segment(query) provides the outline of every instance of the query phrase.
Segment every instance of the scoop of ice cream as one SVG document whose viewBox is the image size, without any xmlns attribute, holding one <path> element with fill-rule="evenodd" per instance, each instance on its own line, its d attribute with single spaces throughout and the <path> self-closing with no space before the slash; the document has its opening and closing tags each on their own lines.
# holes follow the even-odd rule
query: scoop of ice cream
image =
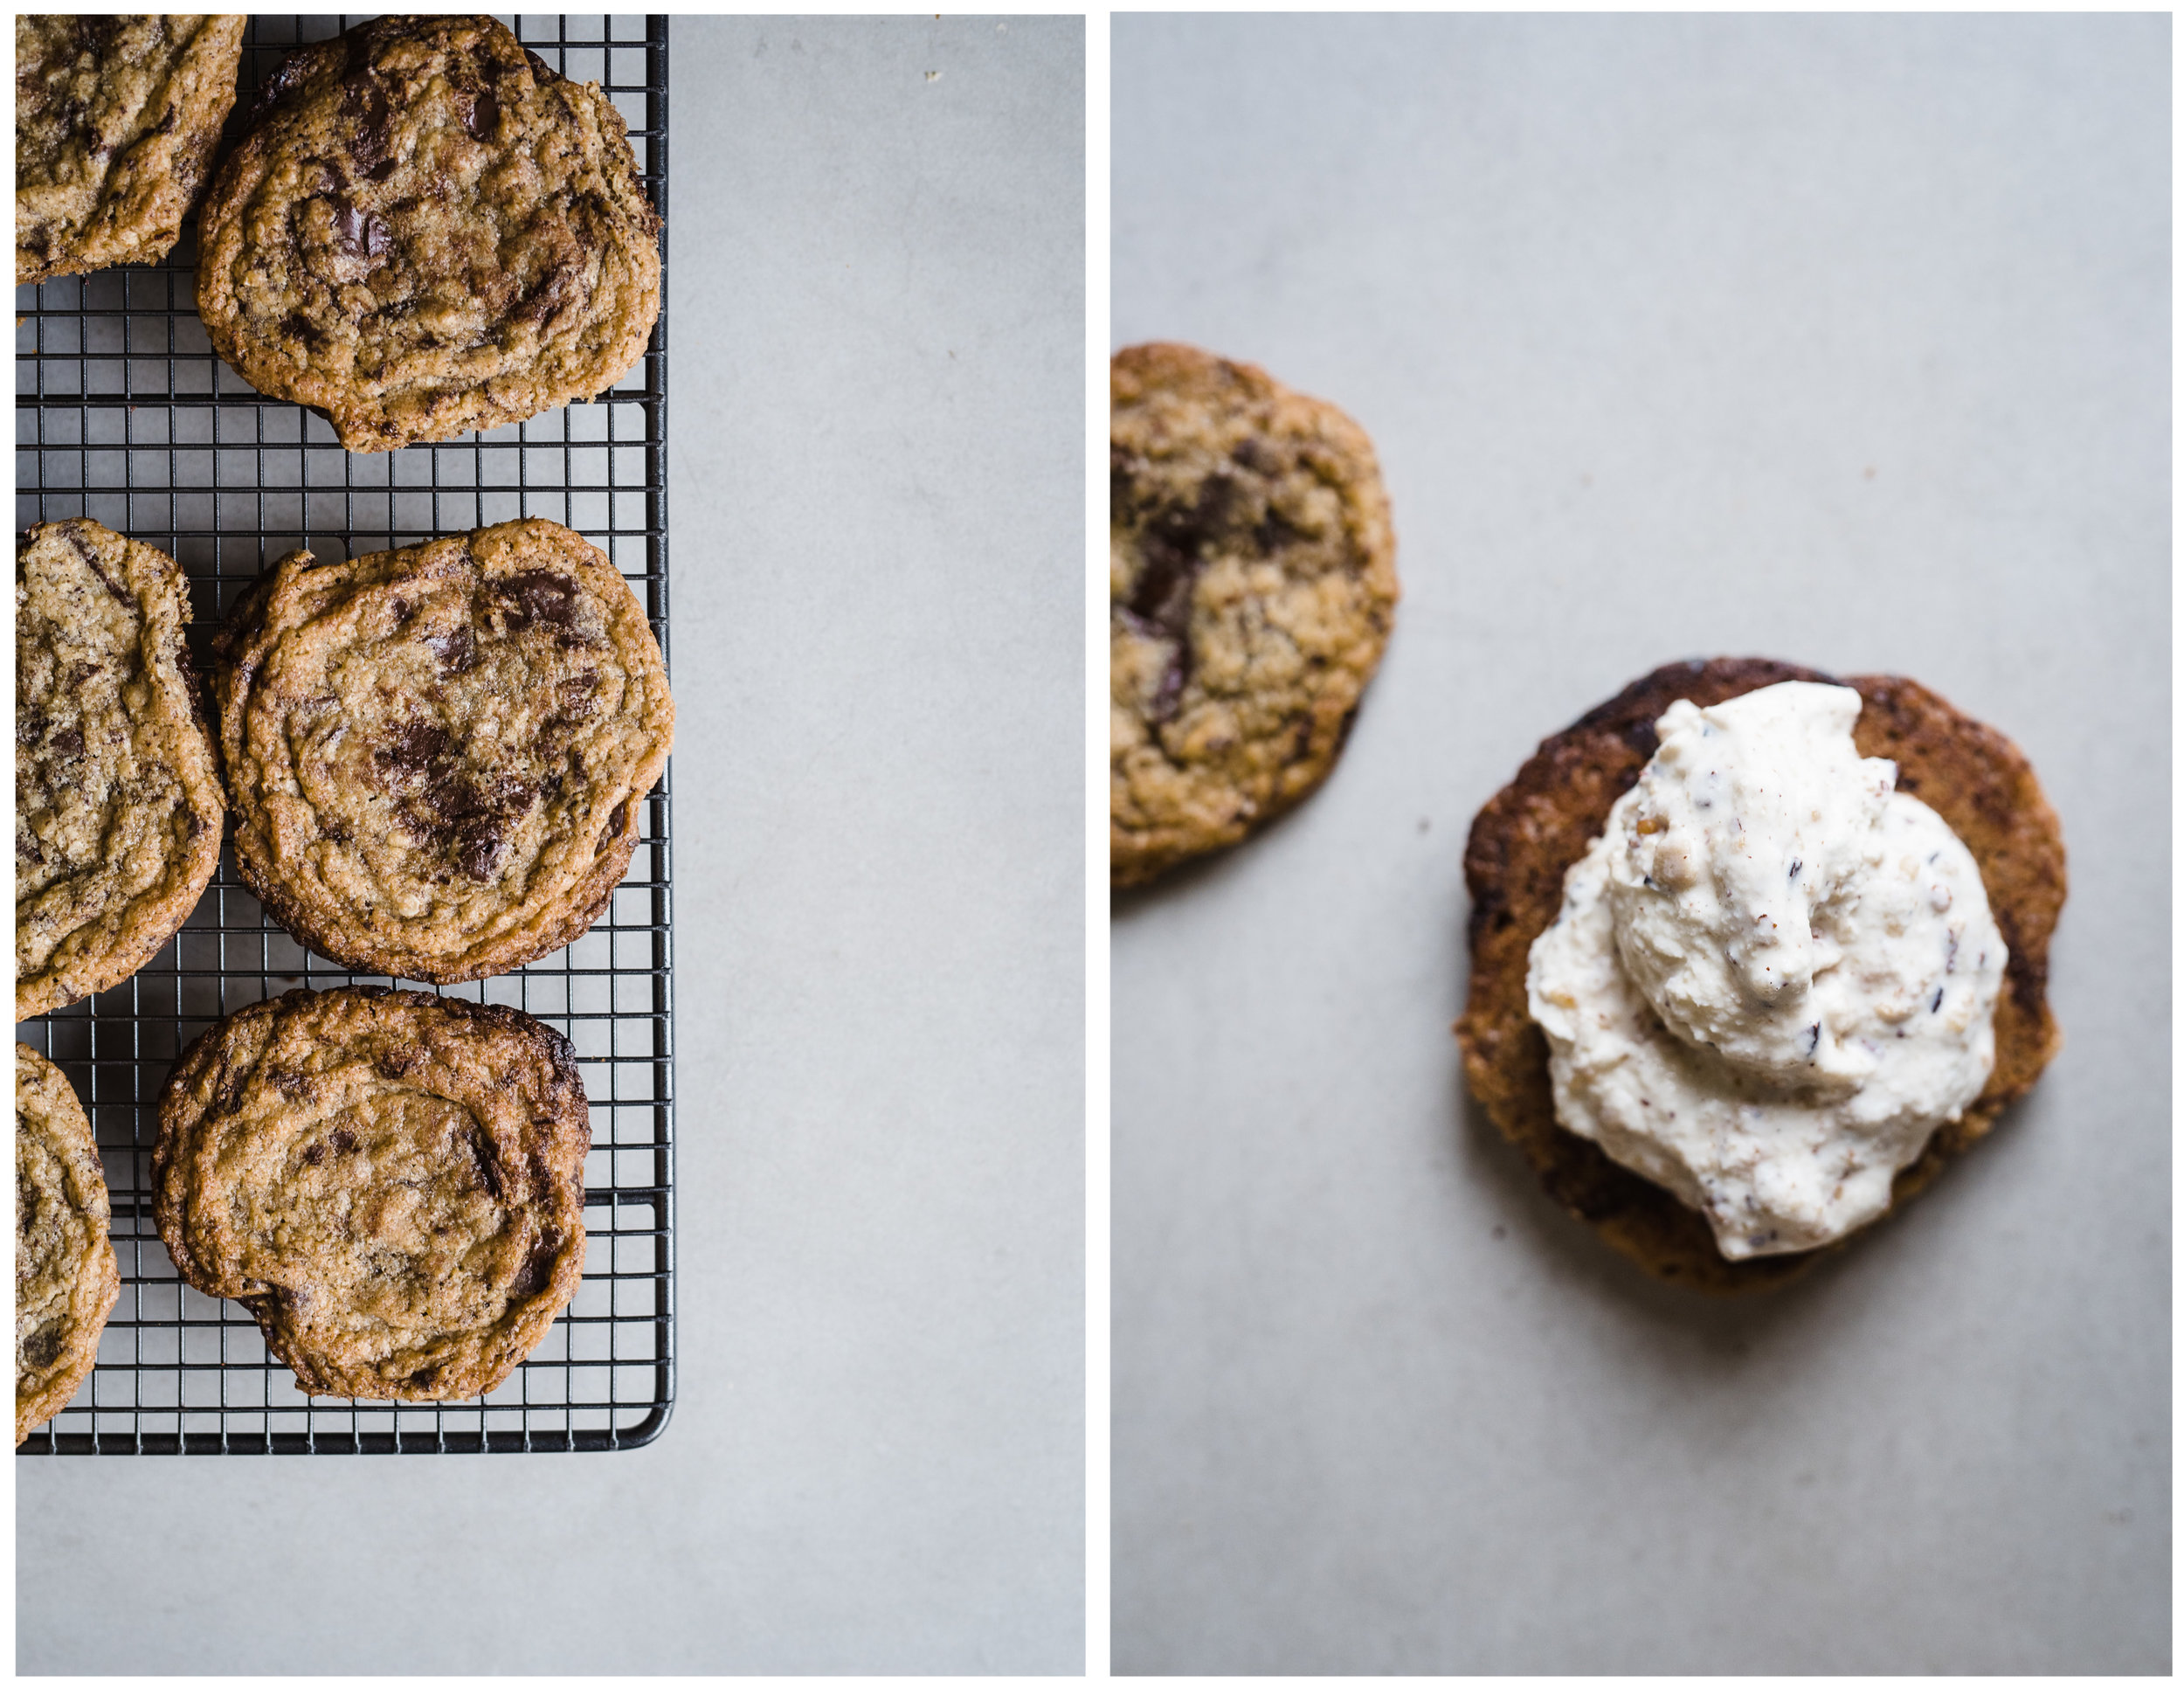
<svg viewBox="0 0 2184 1688">
<path fill-rule="evenodd" d="M 1894 764 L 1858 756 L 1851 736 L 1861 699 L 1850 689 L 1790 681 L 1703 709 L 1679 701 L 1659 719 L 1660 749 L 1566 881 L 1563 914 L 1532 948 L 1531 1011 L 1547 1034 L 1559 1119 L 1706 1214 L 1728 1257 L 1817 1246 L 1884 1211 L 1894 1173 L 1918 1157 L 1932 1129 L 1976 1098 L 1994 1062 L 1993 1011 L 2007 955 L 1970 853 L 1932 809 L 1894 789 Z"/>
</svg>

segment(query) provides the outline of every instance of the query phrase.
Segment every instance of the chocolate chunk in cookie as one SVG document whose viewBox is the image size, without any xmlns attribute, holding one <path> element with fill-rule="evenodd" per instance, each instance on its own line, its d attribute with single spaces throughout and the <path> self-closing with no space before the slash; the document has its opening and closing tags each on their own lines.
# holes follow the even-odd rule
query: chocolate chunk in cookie
<svg viewBox="0 0 2184 1688">
<path fill-rule="evenodd" d="M 236 814 L 235 861 L 243 879 L 283 925 L 319 952 L 357 971 L 442 984 L 501 972 L 574 940 L 605 910 L 639 841 L 639 806 L 665 768 L 674 716 L 660 654 L 635 596 L 608 559 L 569 529 L 534 518 L 339 563 L 291 554 L 238 605 L 215 643 L 214 687 L 221 746 Z"/>
<path fill-rule="evenodd" d="M 218 866 L 225 812 L 216 764 L 183 641 L 190 609 L 187 581 L 170 557 L 86 519 L 32 528 L 18 551 L 16 634 L 16 1018 L 20 1020 L 113 986 L 136 971 L 184 924 Z"/>
<path fill-rule="evenodd" d="M 350 451 L 377 451 L 511 423 L 610 387 L 641 356 L 660 306 L 660 220 L 644 192 L 623 118 L 596 85 L 576 85 L 552 73 L 499 23 L 484 17 L 389 17 L 294 53 L 261 89 L 245 136 L 221 169 L 200 219 L 197 305 L 215 349 L 259 391 L 322 410 Z"/>
<path fill-rule="evenodd" d="M 1990 1130 L 2005 1106 L 2024 1093 L 2060 1047 L 2061 1034 L 2046 1004 L 2047 951 L 2067 887 L 2061 827 L 2025 758 L 2010 742 L 1909 679 L 1858 675 L 1839 682 L 1809 669 L 1764 659 L 1722 659 L 1669 665 L 1648 675 L 1543 744 L 1475 820 L 1466 852 L 1471 975 L 1467 1010 L 1456 1027 L 1469 1088 L 1499 1130 L 1520 1148 L 1552 1196 L 1655 1275 L 1714 1292 L 1773 1287 L 1863 1233 L 1817 1250 L 1726 1262 L 1704 1220 L 1664 1188 L 1612 1162 L 1594 1143 L 1561 1128 L 1555 1118 L 1545 1037 L 1530 1016 L 1525 985 L 1531 946 L 1561 910 L 1565 878 L 1657 748 L 1655 722 L 1678 697 L 1704 707 L 1787 680 L 1849 685 L 1865 700 L 1854 735 L 1859 755 L 1896 761 L 1898 788 L 1935 810 L 1972 853 L 2009 955 L 1995 1020 L 1995 1062 L 1983 1092 L 1959 1119 L 1937 1128 L 1919 1159 L 1896 1175 L 1891 1205 L 1897 1207 Z"/>
<path fill-rule="evenodd" d="M 17 1226 L 16 1276 L 17 1445 L 69 1402 L 95 1363 L 99 1338 L 119 1292 L 119 1274 L 109 1237 L 109 1196 L 88 1118 L 67 1079 L 49 1060 L 24 1045 L 16 1046 Z"/>
<path fill-rule="evenodd" d="M 206 177 L 223 123 L 234 102 L 245 19 L 241 16 L 16 16 L 17 278 L 18 286 L 123 263 L 156 261 L 171 249 Z"/>
<path fill-rule="evenodd" d="M 154 1167 L 157 1228 L 183 1281 L 204 1293 L 241 1300 L 308 1393 L 427 1401 L 491 1391 L 539 1341 L 577 1290 L 584 1262 L 584 1163 L 590 1142 L 586 1099 L 568 1041 L 518 1010 L 407 993 L 349 988 L 292 993 L 253 1005 L 215 1026 L 186 1051 L 162 1093 Z"/>
<path fill-rule="evenodd" d="M 1111 363 L 1110 506 L 1110 859 L 1114 886 L 1137 885 L 1186 859 L 1232 844 L 1309 795 L 1330 771 L 1387 639 L 1398 592 L 1388 510 L 1370 441 L 1333 406 L 1289 391 L 1259 370 L 1176 344 L 1127 348 Z"/>
</svg>

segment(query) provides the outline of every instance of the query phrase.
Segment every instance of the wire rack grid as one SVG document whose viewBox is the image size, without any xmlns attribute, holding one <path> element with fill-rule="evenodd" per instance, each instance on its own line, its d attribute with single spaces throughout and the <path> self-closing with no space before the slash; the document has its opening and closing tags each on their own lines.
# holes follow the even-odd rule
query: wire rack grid
<svg viewBox="0 0 2184 1688">
<path fill-rule="evenodd" d="M 28 1439 L 22 1454 L 515 1452 L 625 1449 L 647 1442 L 666 1425 L 674 1391 L 669 778 L 646 801 L 639 844 L 608 912 L 576 944 L 515 972 L 443 993 L 523 1008 L 571 1039 L 591 1103 L 584 1276 L 572 1304 L 540 1346 L 492 1394 L 468 1401 L 409 1404 L 307 1397 L 241 1307 L 181 1285 L 152 1223 L 149 1167 L 160 1090 L 177 1054 L 224 1014 L 292 988 L 404 982 L 352 974 L 308 951 L 266 915 L 236 875 L 230 854 L 181 934 L 123 986 L 20 1027 L 17 1034 L 59 1064 L 86 1103 L 107 1172 L 122 1289 L 90 1377 L 67 1408 Z M 360 554 L 529 515 L 563 522 L 612 557 L 646 605 L 664 653 L 667 644 L 665 309 L 643 360 L 605 395 L 508 427 L 377 455 L 344 453 L 325 419 L 255 392 L 214 356 L 194 309 L 194 223 L 166 260 L 17 289 L 17 525 L 85 515 L 174 554 L 192 581 L 194 654 L 259 571 L 300 545 L 323 557 Z M 572 80 L 599 82 L 625 117 L 652 203 L 666 211 L 667 27 L 664 17 L 508 18 L 533 54 Z M 238 108 L 296 45 L 328 38 L 363 18 L 301 16 L 250 20 Z"/>
</svg>

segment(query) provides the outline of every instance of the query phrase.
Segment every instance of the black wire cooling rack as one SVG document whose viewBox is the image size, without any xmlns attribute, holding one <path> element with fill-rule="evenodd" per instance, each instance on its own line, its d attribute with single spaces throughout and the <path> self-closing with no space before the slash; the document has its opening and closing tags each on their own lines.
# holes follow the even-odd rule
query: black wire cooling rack
<svg viewBox="0 0 2184 1688">
<path fill-rule="evenodd" d="M 672 1010 L 669 780 L 646 802 L 641 841 L 608 913 L 568 949 L 512 973 L 443 993 L 518 1007 L 556 1027 L 575 1044 L 591 1105 L 585 1274 L 573 1304 L 537 1350 L 489 1397 L 415 1406 L 306 1396 L 240 1306 L 182 1286 L 152 1225 L 149 1167 L 160 1089 L 177 1053 L 222 1015 L 291 988 L 400 982 L 349 973 L 307 951 L 261 911 L 224 854 L 219 872 L 182 933 L 124 986 L 17 1027 L 67 1074 L 90 1111 L 111 1191 L 121 1290 L 92 1374 L 69 1407 L 27 1440 L 23 1454 L 513 1452 L 628 1449 L 660 1434 L 673 1401 Z M 667 642 L 665 310 L 643 361 L 608 393 L 515 425 L 377 455 L 344 453 L 325 419 L 257 393 L 214 356 L 194 308 L 194 224 L 167 260 L 17 289 L 17 525 L 86 515 L 176 556 L 192 580 L 195 651 L 258 572 L 300 545 L 324 557 L 359 554 L 529 515 L 565 522 L 612 557 L 644 600 L 664 652 Z M 572 80 L 600 82 L 625 118 L 653 204 L 666 211 L 667 22 L 657 16 L 511 19 L 529 50 Z M 295 45 L 332 36 L 363 18 L 302 16 L 251 19 L 238 107 Z"/>
</svg>

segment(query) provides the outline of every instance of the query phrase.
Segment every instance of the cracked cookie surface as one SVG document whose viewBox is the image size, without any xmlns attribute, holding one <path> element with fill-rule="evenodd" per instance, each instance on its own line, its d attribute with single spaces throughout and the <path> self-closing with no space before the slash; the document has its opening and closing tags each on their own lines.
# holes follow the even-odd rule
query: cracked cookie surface
<svg viewBox="0 0 2184 1688">
<path fill-rule="evenodd" d="M 19 15 L 16 17 L 17 280 L 18 286 L 127 262 L 154 262 L 169 252 L 204 181 L 223 124 L 233 103 L 245 19 L 240 15 Z"/>
<path fill-rule="evenodd" d="M 660 654 L 635 596 L 611 563 L 571 530 L 532 518 L 343 562 L 291 553 L 238 605 L 214 644 L 218 730 L 235 814 L 234 855 L 240 875 L 279 922 L 320 953 L 361 972 L 443 984 L 501 972 L 573 941 L 605 909 L 639 841 L 641 805 L 667 764 L 674 716 Z"/>
<path fill-rule="evenodd" d="M 1717 1294 L 1769 1289 L 1865 1235 L 1863 1230 L 1819 1249 L 1731 1262 L 1723 1259 L 1706 1221 L 1667 1190 L 1610 1160 L 1595 1143 L 1561 1128 L 1554 1111 L 1545 1036 L 1531 1018 L 1525 985 L 1531 946 L 1561 910 L 1565 877 L 1658 747 L 1655 722 L 1679 697 L 1705 707 L 1787 680 L 1850 686 L 1864 701 L 1853 736 L 1860 755 L 1895 761 L 1897 787 L 1933 808 L 1971 852 L 2009 955 L 1994 1018 L 1995 1060 L 1985 1088 L 1959 1119 L 1936 1127 L 1921 1158 L 1895 1176 L 1892 1213 L 1989 1131 L 2004 1109 L 2028 1090 L 2062 1043 L 2046 995 L 2049 944 L 2065 896 L 2067 875 L 2061 827 L 2025 758 L 2010 741 L 1910 679 L 1875 675 L 1842 679 L 1770 659 L 1726 659 L 1670 664 L 1647 675 L 1545 742 L 1474 820 L 1465 854 L 1471 972 L 1466 1011 L 1456 1027 L 1469 1087 L 1498 1130 L 1521 1151 L 1552 1198 L 1655 1276 Z"/>
<path fill-rule="evenodd" d="M 18 1043 L 15 1051 L 17 1101 L 16 1170 L 17 1221 L 16 1276 L 17 1445 L 67 1404 L 95 1363 L 100 1334 L 119 1292 L 118 1269 L 109 1237 L 109 1198 L 90 1122 L 66 1077 L 38 1052 Z"/>
<path fill-rule="evenodd" d="M 512 423 L 611 387 L 641 356 L 660 306 L 660 220 L 646 196 L 623 118 L 599 88 L 560 78 L 489 17 L 382 17 L 291 56 L 260 90 L 245 138 L 220 169 L 200 218 L 197 307 L 215 349 L 259 391 L 321 410 L 350 451 L 377 451 Z"/>
<path fill-rule="evenodd" d="M 88 520 L 73 519 L 32 528 L 17 552 L 16 716 L 16 1014 L 17 1021 L 109 988 L 134 973 L 184 924 L 218 866 L 225 809 L 211 740 L 203 720 L 183 635 L 190 615 L 187 581 L 172 557 Z"/>
<path fill-rule="evenodd" d="M 585 1096 L 569 1043 L 516 1009 L 408 993 L 355 988 L 294 993 L 252 1006 L 215 1026 L 187 1050 L 162 1092 L 154 1166 L 157 1229 L 183 1280 L 203 1293 L 240 1300 L 308 1393 L 411 1401 L 473 1396 L 490 1391 L 535 1347 L 577 1290 L 584 1261 L 584 1164 L 590 1140 Z"/>
<path fill-rule="evenodd" d="M 1184 860 L 1232 844 L 1306 797 L 1330 772 L 1388 637 L 1398 592 L 1389 510 L 1369 439 L 1334 406 L 1292 392 L 1259 370 L 1180 345 L 1153 344 L 1126 349 L 1111 362 L 1110 502 L 1110 859 L 1113 886 L 1140 884 Z"/>
</svg>

